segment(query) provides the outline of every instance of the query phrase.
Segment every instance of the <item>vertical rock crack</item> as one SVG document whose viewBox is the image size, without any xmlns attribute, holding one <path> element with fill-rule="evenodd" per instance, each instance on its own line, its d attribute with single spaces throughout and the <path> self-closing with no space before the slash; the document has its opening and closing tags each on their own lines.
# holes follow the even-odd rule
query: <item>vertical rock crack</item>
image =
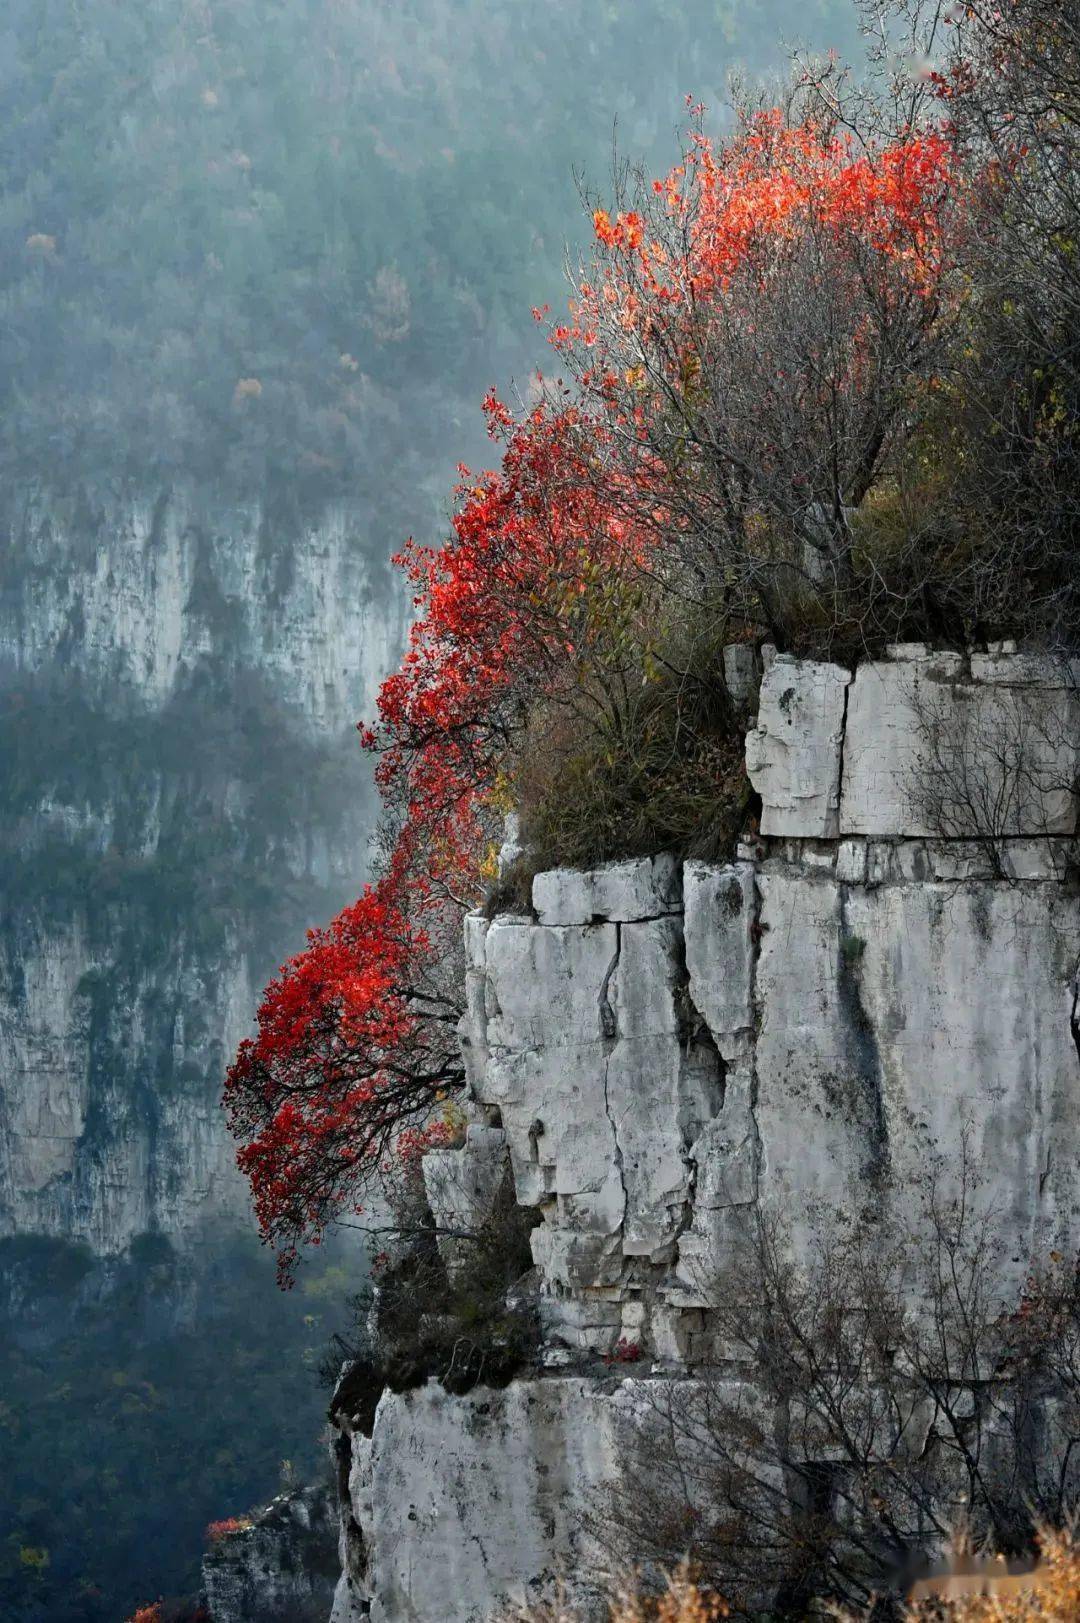
<svg viewBox="0 0 1080 1623">
<path fill-rule="evenodd" d="M 615 1008 L 611 1000 L 610 989 L 620 961 L 622 941 L 622 924 L 615 922 L 615 950 L 602 981 L 598 1001 L 600 1035 L 605 1045 L 603 1077 L 604 1108 L 612 1133 L 614 1164 L 618 1174 L 623 1198 L 623 1223 L 628 1209 L 628 1197 L 622 1151 L 619 1141 L 618 1128 L 610 1105 L 609 1071 L 612 1045 L 618 1040 L 618 1023 Z"/>
</svg>

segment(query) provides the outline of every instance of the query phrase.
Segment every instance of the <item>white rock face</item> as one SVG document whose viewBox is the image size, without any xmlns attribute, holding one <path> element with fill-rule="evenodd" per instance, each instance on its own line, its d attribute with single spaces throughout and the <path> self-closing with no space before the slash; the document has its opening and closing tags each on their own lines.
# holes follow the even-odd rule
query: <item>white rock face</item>
<svg viewBox="0 0 1080 1623">
<path fill-rule="evenodd" d="M 500 1129 L 470 1123 L 463 1148 L 431 1150 L 423 1158 L 422 1170 L 428 1202 L 435 1224 L 439 1249 L 448 1266 L 454 1267 L 461 1258 L 469 1236 L 481 1226 L 490 1214 L 508 1169 L 508 1159 L 505 1133 Z"/>
<path fill-rule="evenodd" d="M 464 1397 L 449 1397 L 434 1381 L 411 1393 L 382 1395 L 371 1440 L 345 1426 L 356 1463 L 349 1477 L 344 1508 L 352 1524 L 365 1528 L 365 1560 L 351 1562 L 338 1587 L 330 1623 L 355 1623 L 364 1616 L 385 1623 L 483 1623 L 558 1599 L 565 1614 L 599 1623 L 609 1617 L 604 1588 L 625 1576 L 589 1529 L 610 1501 L 642 1494 L 670 1400 L 678 1413 L 695 1415 L 693 1382 L 682 1378 L 662 1382 L 636 1375 L 621 1379 L 607 1376 L 550 1376 L 513 1382 L 504 1391 L 476 1390 Z M 724 1379 L 715 1390 L 761 1406 L 745 1381 Z"/>
<path fill-rule="evenodd" d="M 758 730 L 747 739 L 747 766 L 763 798 L 762 841 L 745 840 L 733 864 L 690 863 L 655 887 L 642 864 L 537 879 L 536 917 L 467 921 L 468 1007 L 462 1028 L 474 1096 L 506 1134 L 518 1201 L 541 1211 L 533 1237 L 547 1365 L 574 1369 L 453 1400 L 436 1388 L 381 1401 L 372 1441 L 351 1444 L 372 1466 L 351 1510 L 371 1533 L 371 1616 L 470 1623 L 540 1590 L 555 1570 L 589 1560 L 573 1515 L 601 1483 L 618 1483 L 652 1400 L 673 1382 L 695 1391 L 694 1365 L 717 1356 L 715 1305 L 739 1283 L 740 1247 L 762 1216 L 781 1218 L 799 1255 L 810 1257 L 819 1231 L 838 1219 L 871 1213 L 913 1238 L 928 1235 L 927 1187 L 946 1204 L 962 1185 L 972 1210 L 993 1223 L 1001 1291 L 1013 1294 L 1033 1261 L 1080 1245 L 1080 918 L 1073 825 L 1074 693 L 1060 673 L 1016 652 L 945 656 L 908 644 L 856 672 L 778 657 L 766 662 Z M 915 789 L 930 699 L 945 719 L 944 772 L 964 772 L 973 740 L 1014 739 L 1016 750 L 998 754 L 1030 787 L 1009 797 L 1005 775 L 990 780 L 1009 815 L 954 834 L 923 814 Z M 630 1351 L 652 1376 L 612 1387 L 608 1361 Z"/>
<path fill-rule="evenodd" d="M 610 864 L 587 872 L 563 869 L 539 873 L 533 880 L 532 899 L 539 923 L 549 925 L 587 925 L 599 922 L 633 922 L 680 910 L 681 902 L 680 866 L 669 854 Z"/>
<path fill-rule="evenodd" d="M 749 1033 L 753 1020 L 752 1006 L 757 907 L 754 866 L 744 862 L 722 868 L 698 862 L 688 862 L 684 871 L 686 955 L 690 994 L 726 1060 L 734 1057 L 733 1048 L 741 1035 Z"/>
<path fill-rule="evenodd" d="M 842 833 L 884 836 L 1006 837 L 1071 834 L 1076 825 L 1078 709 L 1076 692 L 1054 666 L 1023 656 L 975 656 L 968 667 L 958 654 L 861 665 L 851 688 L 843 753 L 843 795 L 840 823 Z"/>
<path fill-rule="evenodd" d="M 533 1234 L 534 1255 L 552 1284 L 573 1288 L 608 1288 L 620 1278 L 626 1258 L 660 1255 L 673 1244 L 684 1210 L 691 1174 L 689 1146 L 716 1107 L 720 1072 L 714 1050 L 682 1039 L 688 1023 L 681 919 L 668 913 L 630 923 L 558 926 L 497 919 L 483 934 L 486 997 L 471 1002 L 464 1030 L 469 1053 L 490 1056 L 475 1085 L 478 1101 L 498 1111 L 507 1136 L 519 1202 L 539 1206 L 545 1222 Z M 470 953 L 478 950 L 479 926 L 469 924 Z"/>
<path fill-rule="evenodd" d="M 453 1399 L 432 1382 L 416 1392 L 382 1397 L 370 1452 L 370 1496 L 371 1562 L 367 1576 L 373 1623 L 486 1623 L 509 1606 L 531 1603 L 554 1590 L 557 1571 L 595 1573 L 601 1558 L 580 1528 L 579 1518 L 597 1491 L 614 1486 L 619 1478 L 622 1428 L 632 1424 L 641 1402 L 634 1383 L 599 1383 L 592 1379 L 549 1378 Z M 353 1515 L 365 1521 L 363 1506 L 354 1502 Z"/>
<path fill-rule="evenodd" d="M 1076 903 L 1055 884 L 894 884 L 849 890 L 830 879 L 762 873 L 762 944 L 757 983 L 762 1021 L 755 1048 L 758 1085 L 756 1120 L 765 1153 L 760 1197 L 788 1214 L 856 1206 L 871 1196 L 902 1221 L 912 1222 L 916 1193 L 929 1168 L 939 1167 L 943 1195 L 953 1187 L 965 1152 L 983 1188 L 977 1199 L 994 1199 L 1004 1247 L 1023 1264 L 1065 1242 L 1080 1192 L 1071 1145 L 1080 1145 L 1080 1076 L 1071 1020 L 1080 943 Z"/>
<path fill-rule="evenodd" d="M 601 988 L 606 993 L 619 959 L 619 928 L 611 924 L 543 928 L 515 919 L 495 919 L 485 937 L 487 985 L 487 1038 L 492 1047 L 514 1052 L 592 1042 L 602 1036 Z"/>
<path fill-rule="evenodd" d="M 757 701 L 760 688 L 761 672 L 756 651 L 751 644 L 734 644 L 724 648 L 723 659 L 724 681 L 734 705 L 742 712 L 752 713 Z"/>
<path fill-rule="evenodd" d="M 757 727 L 746 736 L 746 764 L 748 776 L 764 802 L 760 828 L 763 835 L 808 838 L 834 838 L 838 831 L 841 756 L 846 695 L 851 673 L 837 665 L 796 660 L 787 655 L 776 655 L 762 681 Z"/>
</svg>

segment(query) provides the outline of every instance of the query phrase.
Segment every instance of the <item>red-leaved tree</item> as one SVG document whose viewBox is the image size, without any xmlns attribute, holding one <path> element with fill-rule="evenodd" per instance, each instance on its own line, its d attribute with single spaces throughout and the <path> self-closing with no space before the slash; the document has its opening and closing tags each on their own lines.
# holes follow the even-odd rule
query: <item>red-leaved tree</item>
<svg viewBox="0 0 1080 1623">
<path fill-rule="evenodd" d="M 842 625 L 856 611 L 854 516 L 874 486 L 895 475 L 920 420 L 919 393 L 939 366 L 959 294 L 955 272 L 964 216 L 953 146 L 943 127 L 900 132 L 875 144 L 859 142 L 816 103 L 814 114 L 792 121 L 778 109 L 746 113 L 734 137 L 719 146 L 695 128 L 682 161 L 662 180 L 630 179 L 617 212 L 595 210 L 595 257 L 582 271 L 569 322 L 554 325 L 552 338 L 584 399 L 603 412 L 610 453 L 604 473 L 615 501 L 633 511 L 671 588 L 713 603 L 790 647 L 801 623 Z"/>
<path fill-rule="evenodd" d="M 409 544 L 398 560 L 408 576 L 418 614 L 401 668 L 382 685 L 377 726 L 361 728 L 362 744 L 380 754 L 376 775 L 393 835 L 378 878 L 326 928 L 311 932 L 306 949 L 284 966 L 263 997 L 256 1036 L 243 1044 L 226 1080 L 226 1107 L 263 1236 L 276 1247 L 286 1277 L 301 1239 L 317 1240 L 331 1221 L 361 1208 L 365 1193 L 401 1139 L 412 1152 L 440 1139 L 439 1105 L 465 1081 L 455 1032 L 461 1012 L 461 915 L 482 897 L 485 864 L 501 815 L 499 788 L 533 700 L 554 683 L 593 635 L 589 583 L 630 555 L 623 525 L 605 511 L 593 465 L 600 453 L 597 428 L 576 409 L 540 404 L 520 423 L 491 396 L 486 403 L 491 434 L 504 446 L 501 469 L 471 479 L 463 468 L 451 540 L 436 550 Z"/>
<path fill-rule="evenodd" d="M 262 1236 L 277 1248 L 282 1276 L 288 1277 L 299 1239 L 318 1240 L 328 1224 L 345 1211 L 357 1209 L 359 1197 L 406 1124 L 422 1122 L 443 1090 L 460 1086 L 463 1075 L 454 1034 L 460 1009 L 440 972 L 447 911 L 412 895 L 400 853 L 396 851 L 385 873 L 325 929 L 310 932 L 307 948 L 284 966 L 267 989 L 259 1009 L 257 1036 L 243 1043 L 228 1076 L 225 1097 L 231 1130 L 242 1141 L 237 1160 L 249 1179 Z"/>
<path fill-rule="evenodd" d="M 373 884 L 273 980 L 227 1079 L 226 1103 L 263 1232 L 289 1267 L 301 1239 L 317 1240 L 329 1222 L 360 1207 L 370 1183 L 402 1140 L 413 1150 L 439 1138 L 439 1104 L 465 1081 L 455 1033 L 461 1009 L 461 912 L 480 901 L 525 730 L 538 705 L 564 704 L 587 727 L 590 707 L 611 714 L 641 681 L 641 607 L 656 590 L 680 599 L 721 591 L 744 624 L 784 629 L 777 567 L 840 583 L 850 562 L 849 510 L 863 498 L 904 430 L 906 388 L 930 365 L 949 274 L 950 149 L 941 134 L 910 135 L 870 153 L 816 124 L 759 116 L 723 148 L 694 133 L 683 162 L 632 208 L 595 214 L 596 262 L 580 279 L 570 318 L 551 337 L 575 388 L 551 387 L 519 418 L 492 396 L 484 404 L 501 465 L 476 477 L 462 469 L 450 539 L 434 550 L 409 543 L 400 557 L 418 611 L 401 668 L 382 685 L 376 725 L 361 728 L 363 745 L 379 753 L 376 777 L 386 810 L 384 856 Z"/>
</svg>

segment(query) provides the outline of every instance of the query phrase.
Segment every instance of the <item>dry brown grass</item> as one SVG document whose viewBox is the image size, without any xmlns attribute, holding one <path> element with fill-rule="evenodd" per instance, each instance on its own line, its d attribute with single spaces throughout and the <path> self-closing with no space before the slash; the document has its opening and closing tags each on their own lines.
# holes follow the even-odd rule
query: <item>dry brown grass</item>
<svg viewBox="0 0 1080 1623">
<path fill-rule="evenodd" d="M 1076 1623 L 1080 1618 L 1080 1544 L 1073 1533 L 1045 1532 L 1040 1538 L 1041 1560 L 1037 1569 L 1030 1575 L 992 1579 L 993 1593 L 920 1598 L 906 1612 L 906 1623 Z"/>
<path fill-rule="evenodd" d="M 989 1579 L 992 1593 L 925 1596 L 909 1605 L 903 1615 L 905 1623 L 1080 1623 L 1080 1543 L 1072 1532 L 1044 1532 L 1040 1539 L 1041 1562 L 1031 1574 Z M 666 1592 L 658 1597 L 645 1597 L 635 1585 L 611 1603 L 608 1623 L 718 1623 L 730 1613 L 721 1599 L 700 1589 L 683 1568 L 669 1578 Z M 499 1623 L 583 1623 L 582 1613 L 566 1600 L 504 1614 Z M 852 1614 L 832 1613 L 838 1623 L 860 1623 Z M 950 1580 L 942 1580 L 943 1592 Z"/>
<path fill-rule="evenodd" d="M 608 1623 L 718 1623 L 729 1616 L 729 1610 L 720 1598 L 705 1592 L 694 1582 L 684 1567 L 668 1577 L 666 1590 L 661 1596 L 646 1597 L 635 1583 L 612 1600 Z M 567 1601 L 558 1599 L 553 1602 L 504 1614 L 499 1623 L 583 1623 L 582 1612 Z"/>
</svg>

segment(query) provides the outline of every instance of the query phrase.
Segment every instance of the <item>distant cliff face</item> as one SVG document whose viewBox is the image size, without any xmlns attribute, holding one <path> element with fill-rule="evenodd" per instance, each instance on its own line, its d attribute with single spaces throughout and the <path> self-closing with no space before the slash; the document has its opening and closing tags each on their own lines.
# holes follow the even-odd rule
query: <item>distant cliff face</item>
<svg viewBox="0 0 1080 1623">
<path fill-rule="evenodd" d="M 381 565 L 372 566 L 358 519 L 345 503 L 326 505 L 317 516 L 279 515 L 260 505 L 232 506 L 176 488 L 153 493 L 120 489 L 59 497 L 38 492 L 8 502 L 0 548 L 0 665 L 6 680 L 71 672 L 112 705 L 124 694 L 150 707 L 162 707 L 203 667 L 211 665 L 261 676 L 273 694 L 320 734 L 347 726 L 398 652 L 403 619 L 387 601 L 389 587 Z"/>
<path fill-rule="evenodd" d="M 372 568 L 358 518 L 341 504 L 308 519 L 204 501 L 191 490 L 112 491 L 66 497 L 34 493 L 7 501 L 0 533 L 0 1059 L 0 1234 L 34 1232 L 87 1241 L 100 1253 L 117 1253 L 146 1230 L 182 1237 L 209 1219 L 246 1220 L 247 1204 L 218 1106 L 224 1067 L 250 1023 L 258 987 L 277 962 L 360 887 L 371 820 L 368 773 L 351 724 L 370 709 L 379 679 L 398 657 L 406 613 L 381 566 Z"/>
<path fill-rule="evenodd" d="M 86 1241 L 100 1254 L 120 1252 L 139 1234 L 157 1231 L 179 1239 L 203 1222 L 225 1218 L 243 1223 L 247 1210 L 246 1189 L 236 1171 L 218 1100 L 225 1057 L 248 1027 L 254 997 L 244 954 L 208 953 L 180 940 L 148 966 L 130 961 L 90 937 L 83 919 L 55 925 L 40 916 L 4 929 L 0 987 L 0 1029 L 3 1033 L 5 1084 L 0 1119 L 0 1220 L 6 1233 L 33 1233 Z"/>
<path fill-rule="evenodd" d="M 337 1564 L 335 1557 L 336 1520 L 329 1488 L 309 1488 L 280 1496 L 248 1525 L 214 1543 L 202 1562 L 205 1598 L 213 1623 L 321 1623 L 326 1623 L 333 1600 Z"/>
</svg>

